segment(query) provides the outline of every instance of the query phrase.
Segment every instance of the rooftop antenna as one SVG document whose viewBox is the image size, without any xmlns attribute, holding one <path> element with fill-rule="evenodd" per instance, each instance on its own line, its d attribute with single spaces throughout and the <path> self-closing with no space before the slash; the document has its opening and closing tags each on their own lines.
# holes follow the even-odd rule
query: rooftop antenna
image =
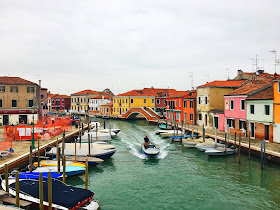
<svg viewBox="0 0 280 210">
<path fill-rule="evenodd" d="M 38 77 L 38 82 L 40 79 L 40 75 L 34 75 Z"/>
<path fill-rule="evenodd" d="M 256 73 L 258 69 L 258 60 L 260 59 L 257 58 L 257 54 L 255 59 L 253 58 L 249 58 L 253 61 L 252 68 L 252 73 L 254 70 L 253 71 L 254 67 L 255 66 L 256 66 L 255 69 Z"/>
<path fill-rule="evenodd" d="M 276 72 L 277 61 L 276 54 L 276 50 L 275 49 L 270 51 L 268 51 L 274 53 L 275 57 L 275 65 L 274 63 L 275 67 L 275 74 Z"/>
<path fill-rule="evenodd" d="M 225 69 L 227 73 L 227 78 L 229 81 L 229 69 L 227 69 L 229 68 Z"/>
<path fill-rule="evenodd" d="M 210 73 L 206 74 L 207 78 L 207 83 L 209 83 L 209 74 Z"/>
<path fill-rule="evenodd" d="M 193 72 L 189 72 L 189 76 L 191 79 L 191 89 L 194 89 L 194 83 L 193 76 Z"/>
</svg>

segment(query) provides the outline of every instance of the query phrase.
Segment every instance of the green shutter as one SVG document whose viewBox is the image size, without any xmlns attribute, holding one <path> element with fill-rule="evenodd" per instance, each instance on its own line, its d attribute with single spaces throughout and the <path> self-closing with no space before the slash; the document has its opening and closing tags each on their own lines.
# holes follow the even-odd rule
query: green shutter
<svg viewBox="0 0 280 210">
<path fill-rule="evenodd" d="M 10 87 L 10 92 L 12 92 L 12 87 Z"/>
<path fill-rule="evenodd" d="M 27 87 L 27 93 L 29 93 L 29 87 Z"/>
<path fill-rule="evenodd" d="M 17 93 L 18 91 L 18 87 L 15 87 L 16 91 Z"/>
</svg>

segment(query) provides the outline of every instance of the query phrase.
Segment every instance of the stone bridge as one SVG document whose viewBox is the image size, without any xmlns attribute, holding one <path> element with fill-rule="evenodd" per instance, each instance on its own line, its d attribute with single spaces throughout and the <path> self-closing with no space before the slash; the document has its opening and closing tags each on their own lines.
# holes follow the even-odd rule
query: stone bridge
<svg viewBox="0 0 280 210">
<path fill-rule="evenodd" d="M 160 119 L 160 116 L 152 109 L 148 107 L 142 108 L 144 107 L 136 107 L 129 109 L 126 113 L 122 114 L 122 117 L 128 119 L 134 119 L 138 114 L 142 114 L 146 119 L 148 121 L 153 120 Z"/>
</svg>

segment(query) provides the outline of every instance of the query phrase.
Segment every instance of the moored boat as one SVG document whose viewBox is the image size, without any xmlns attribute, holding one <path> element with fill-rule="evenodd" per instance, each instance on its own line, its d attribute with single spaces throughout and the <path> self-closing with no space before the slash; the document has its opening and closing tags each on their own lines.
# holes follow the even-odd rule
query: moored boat
<svg viewBox="0 0 280 210">
<path fill-rule="evenodd" d="M 212 140 L 213 141 L 206 139 L 205 138 L 205 142 L 197 144 L 195 147 L 200 151 L 205 151 L 211 149 L 219 148 L 220 149 L 224 149 L 224 146 L 226 145 L 218 143 L 214 144 L 216 143 Z"/>
<path fill-rule="evenodd" d="M 162 124 L 159 125 L 160 130 L 161 129 L 165 129 L 170 130 L 172 127 L 168 125 L 162 123 Z"/>
<path fill-rule="evenodd" d="M 146 148 L 144 144 L 145 143 L 142 143 L 141 148 L 142 148 L 142 152 L 146 155 L 150 157 L 153 157 L 159 154 L 159 148 L 157 147 L 158 146 L 150 142 L 148 147 Z"/>
<path fill-rule="evenodd" d="M 227 148 L 225 151 L 225 148 L 212 148 L 214 149 L 209 149 L 204 152 L 209 156 L 222 156 L 235 154 L 237 151 L 237 149 L 235 149 Z"/>
<path fill-rule="evenodd" d="M 43 160 L 41 161 L 40 162 L 40 166 L 43 167 L 53 166 L 57 166 L 57 162 L 58 164 L 57 160 Z M 80 162 L 68 161 L 64 162 L 66 163 L 66 166 L 73 166 L 86 167 L 84 163 Z M 38 162 L 34 162 L 33 165 L 36 167 L 38 167 Z M 62 165 L 62 161 L 60 161 L 60 165 Z"/>
<path fill-rule="evenodd" d="M 85 163 L 87 158 L 88 162 L 88 165 L 91 166 L 97 165 L 104 162 L 104 160 L 99 158 L 93 157 L 87 157 L 77 156 L 76 159 L 77 161 Z M 66 159 L 71 161 L 75 161 L 75 156 L 66 156 Z"/>
<path fill-rule="evenodd" d="M 19 174 L 19 179 L 39 179 L 40 172 L 22 172 L 20 173 Z M 62 174 L 54 173 L 52 171 L 51 176 L 51 178 L 61 179 L 62 178 Z M 43 179 L 48 178 L 48 172 L 43 172 L 42 175 Z M 16 175 L 12 175 L 11 177 L 10 175 L 10 178 L 14 178 L 15 176 Z"/>
<path fill-rule="evenodd" d="M 86 167 L 72 166 L 67 166 L 65 167 L 66 171 L 66 175 L 68 176 L 72 176 L 84 173 L 86 169 L 84 168 Z M 58 171 L 58 167 L 56 166 L 51 166 L 47 167 L 38 167 L 34 170 L 32 171 L 35 172 L 50 172 L 57 173 Z M 63 173 L 63 166 L 60 166 L 60 173 Z"/>
<path fill-rule="evenodd" d="M 203 138 L 201 137 L 197 139 L 196 138 L 192 139 L 183 139 L 182 142 L 185 147 L 191 148 L 195 147 L 198 143 L 202 143 L 203 142 Z"/>
</svg>

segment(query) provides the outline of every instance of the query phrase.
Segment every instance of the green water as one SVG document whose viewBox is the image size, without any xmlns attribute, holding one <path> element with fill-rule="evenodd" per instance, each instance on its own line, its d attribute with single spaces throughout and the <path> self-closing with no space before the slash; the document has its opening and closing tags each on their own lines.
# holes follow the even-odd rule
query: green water
<svg viewBox="0 0 280 210">
<path fill-rule="evenodd" d="M 241 165 L 237 161 L 237 156 L 219 157 L 209 157 L 202 152 L 192 148 L 185 148 L 179 143 L 172 143 L 167 139 L 161 139 L 160 136 L 154 134 L 157 126 L 141 120 L 135 121 L 122 121 L 110 120 L 112 127 L 122 129 L 117 140 L 112 140 L 111 143 L 117 147 L 117 151 L 112 158 L 107 160 L 102 164 L 89 168 L 89 189 L 95 192 L 94 198 L 98 200 L 102 210 L 113 209 L 224 209 L 278 209 L 280 205 L 280 166 L 269 162 L 263 172 L 260 168 L 260 161 L 253 157 L 249 163 L 247 155 L 241 155 Z M 151 140 L 160 146 L 161 150 L 159 157 L 155 159 L 146 158 L 141 152 L 140 146 L 146 134 Z M 68 178 L 67 183 L 75 186 L 84 187 L 84 175 L 78 177 Z"/>
</svg>

